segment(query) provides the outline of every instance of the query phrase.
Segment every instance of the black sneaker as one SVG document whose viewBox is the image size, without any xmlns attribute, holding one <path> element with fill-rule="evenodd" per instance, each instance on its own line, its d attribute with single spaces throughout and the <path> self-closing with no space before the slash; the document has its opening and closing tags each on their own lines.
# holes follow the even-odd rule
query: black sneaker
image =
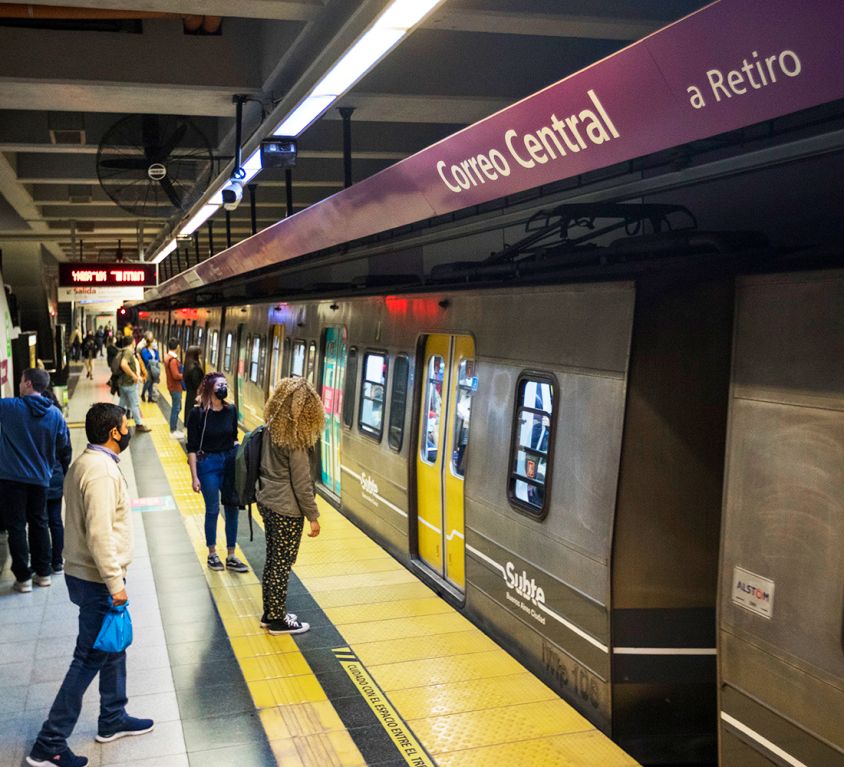
<svg viewBox="0 0 844 767">
<path fill-rule="evenodd" d="M 52 571 L 54 574 L 63 572 L 64 569 L 62 561 L 58 563 L 52 565 Z"/>
<path fill-rule="evenodd" d="M 268 628 L 270 624 L 270 620 L 267 618 L 266 614 L 263 614 L 260 619 L 260 623 L 259 624 L 261 628 Z M 295 621 L 297 619 L 297 615 L 293 614 L 287 614 L 289 618 Z"/>
<path fill-rule="evenodd" d="M 78 756 L 68 748 L 60 752 L 51 755 L 44 752 L 36 746 L 26 758 L 26 763 L 32 767 L 48 767 L 52 765 L 57 765 L 60 767 L 86 767 L 89 761 L 86 757 Z"/>
<path fill-rule="evenodd" d="M 241 573 L 245 573 L 249 572 L 249 567 L 236 557 L 234 556 L 228 556 L 225 561 L 225 565 L 226 569 Z"/>
<path fill-rule="evenodd" d="M 110 742 L 128 736 L 141 735 L 149 732 L 154 729 L 154 721 L 151 719 L 144 719 L 127 716 L 115 729 L 106 731 L 100 730 L 95 737 L 95 740 L 101 743 Z"/>
<path fill-rule="evenodd" d="M 288 614 L 281 620 L 269 621 L 267 628 L 270 635 L 295 634 L 300 634 L 308 631 L 310 627 L 308 623 L 303 622 L 299 622 L 295 615 Z"/>
<path fill-rule="evenodd" d="M 207 561 L 207 565 L 209 569 L 217 571 L 221 571 L 225 569 L 223 564 L 216 552 L 215 554 L 209 554 Z"/>
</svg>

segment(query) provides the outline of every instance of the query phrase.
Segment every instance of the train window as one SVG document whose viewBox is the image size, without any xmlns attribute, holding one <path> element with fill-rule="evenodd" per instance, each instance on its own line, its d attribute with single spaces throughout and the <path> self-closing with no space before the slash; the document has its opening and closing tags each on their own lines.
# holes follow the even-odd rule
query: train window
<svg viewBox="0 0 844 767">
<path fill-rule="evenodd" d="M 387 373 L 387 356 L 379 353 L 366 353 L 364 357 L 362 387 L 359 418 L 359 427 L 361 431 L 374 437 L 380 442 L 383 430 L 384 395 Z"/>
<path fill-rule="evenodd" d="M 293 347 L 291 367 L 291 377 L 301 377 L 304 375 L 305 367 L 305 350 L 306 348 L 305 341 L 293 341 Z"/>
<path fill-rule="evenodd" d="M 388 438 L 389 447 L 400 452 L 403 442 L 403 434 L 407 395 L 409 371 L 409 365 L 408 358 L 403 355 L 398 355 L 395 360 L 392 386 Z"/>
<path fill-rule="evenodd" d="M 200 326 L 195 328 L 196 338 L 196 344 L 201 346 L 203 342 L 204 332 L 204 328 Z"/>
<path fill-rule="evenodd" d="M 266 367 L 267 344 L 262 336 L 259 352 L 258 375 L 258 383 L 263 387 L 265 379 Z"/>
<path fill-rule="evenodd" d="M 225 343 L 223 367 L 225 372 L 231 372 L 232 356 L 232 342 L 233 338 L 232 333 L 226 333 Z"/>
<path fill-rule="evenodd" d="M 421 458 L 428 463 L 435 463 L 439 452 L 440 432 L 439 428 L 442 406 L 442 390 L 445 362 L 442 356 L 435 355 L 430 358 L 426 373 L 426 381 L 423 432 L 426 436 Z"/>
<path fill-rule="evenodd" d="M 279 379 L 281 356 L 281 338 L 277 331 L 273 333 L 272 342 L 272 350 L 270 360 L 270 389 L 274 387 Z"/>
<path fill-rule="evenodd" d="M 557 384 L 550 375 L 535 373 L 526 373 L 520 376 L 517 386 L 516 407 L 512 444 L 512 459 L 509 483 L 509 499 L 513 505 L 533 516 L 543 518 L 547 510 L 548 491 L 550 484 L 550 448 L 553 444 L 552 428 L 554 419 Z"/>
<path fill-rule="evenodd" d="M 258 373 L 261 348 L 261 337 L 257 335 L 252 339 L 251 348 L 251 352 L 249 368 L 249 380 L 254 383 L 258 383 Z"/>
<path fill-rule="evenodd" d="M 471 404 L 471 399 L 477 387 L 477 379 L 474 369 L 474 359 L 461 359 L 458 368 L 458 375 L 456 393 L 456 404 L 454 416 L 454 429 L 452 446 L 451 469 L 455 476 L 465 477 L 465 452 L 468 441 Z"/>
<path fill-rule="evenodd" d="M 307 363 L 307 371 L 306 378 L 310 383 L 315 385 L 316 377 L 316 369 L 317 347 L 316 342 L 311 341 L 308 348 Z"/>
<path fill-rule="evenodd" d="M 343 422 L 346 427 L 351 427 L 353 421 L 355 394 L 355 390 L 357 375 L 357 349 L 351 347 L 348 352 L 346 375 L 344 386 L 343 399 Z"/>
<path fill-rule="evenodd" d="M 218 364 L 219 342 L 219 332 L 215 330 L 210 333 L 210 348 L 209 361 L 212 369 L 216 369 Z"/>
</svg>

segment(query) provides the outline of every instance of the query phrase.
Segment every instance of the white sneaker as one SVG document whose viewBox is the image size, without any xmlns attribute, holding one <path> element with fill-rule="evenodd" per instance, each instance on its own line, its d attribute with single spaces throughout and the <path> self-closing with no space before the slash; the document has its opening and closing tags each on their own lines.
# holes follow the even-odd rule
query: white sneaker
<svg viewBox="0 0 844 767">
<path fill-rule="evenodd" d="M 185 438 L 184 432 L 181 431 L 181 430 L 178 430 L 170 432 L 170 437 L 174 439 L 181 440 Z"/>
<path fill-rule="evenodd" d="M 13 589 L 18 592 L 23 593 L 27 593 L 32 591 L 32 580 L 31 578 L 24 581 L 16 581 L 13 585 Z"/>
<path fill-rule="evenodd" d="M 47 587 L 51 586 L 51 576 L 44 576 L 34 575 L 33 580 L 35 585 L 41 587 Z"/>
</svg>

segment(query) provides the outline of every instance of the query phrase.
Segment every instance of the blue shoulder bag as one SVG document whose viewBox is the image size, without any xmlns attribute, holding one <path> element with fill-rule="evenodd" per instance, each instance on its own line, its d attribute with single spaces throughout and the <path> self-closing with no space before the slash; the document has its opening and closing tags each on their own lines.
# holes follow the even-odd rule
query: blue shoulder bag
<svg viewBox="0 0 844 767">
<path fill-rule="evenodd" d="M 112 653 L 118 653 L 123 651 L 132 643 L 133 635 L 132 624 L 127 602 L 118 606 L 111 605 L 103 620 L 101 628 L 93 646 L 97 650 Z"/>
</svg>

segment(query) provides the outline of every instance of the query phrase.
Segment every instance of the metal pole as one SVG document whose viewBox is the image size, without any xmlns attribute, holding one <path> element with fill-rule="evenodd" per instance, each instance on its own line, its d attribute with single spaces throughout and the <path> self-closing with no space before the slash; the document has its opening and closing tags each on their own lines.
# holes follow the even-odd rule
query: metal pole
<svg viewBox="0 0 844 767">
<path fill-rule="evenodd" d="M 288 168 L 285 171 L 286 201 L 286 215 L 288 217 L 293 215 L 293 197 L 292 174 L 292 169 Z"/>
<path fill-rule="evenodd" d="M 184 270 L 182 266 L 182 248 L 178 245 L 176 250 L 177 260 L 177 265 L 178 273 L 180 273 Z M 187 260 L 187 255 L 186 258 Z"/>
<path fill-rule="evenodd" d="M 257 184 L 249 184 L 248 187 L 250 198 L 251 229 L 253 236 L 257 231 L 257 219 L 256 196 Z"/>
<path fill-rule="evenodd" d="M 226 209 L 225 214 L 226 243 L 227 248 L 231 248 L 232 244 L 231 221 L 231 212 Z"/>
<path fill-rule="evenodd" d="M 212 257 L 214 254 L 213 224 L 213 223 L 209 218 L 207 223 L 209 243 L 208 252 L 208 258 Z"/>
<path fill-rule="evenodd" d="M 352 165 L 351 142 L 351 115 L 355 111 L 353 107 L 340 107 L 338 110 L 341 116 L 343 125 L 343 150 L 344 172 L 344 187 L 347 188 L 352 185 Z"/>
<path fill-rule="evenodd" d="M 234 95 L 233 100 L 236 106 L 236 133 L 235 142 L 234 169 L 235 173 L 240 169 L 242 158 L 241 152 L 242 134 L 242 111 L 243 103 L 246 97 L 239 95 Z"/>
<path fill-rule="evenodd" d="M 196 258 L 195 264 L 198 264 L 200 261 L 200 250 L 199 229 L 194 234 L 194 242 L 195 260 Z"/>
</svg>

